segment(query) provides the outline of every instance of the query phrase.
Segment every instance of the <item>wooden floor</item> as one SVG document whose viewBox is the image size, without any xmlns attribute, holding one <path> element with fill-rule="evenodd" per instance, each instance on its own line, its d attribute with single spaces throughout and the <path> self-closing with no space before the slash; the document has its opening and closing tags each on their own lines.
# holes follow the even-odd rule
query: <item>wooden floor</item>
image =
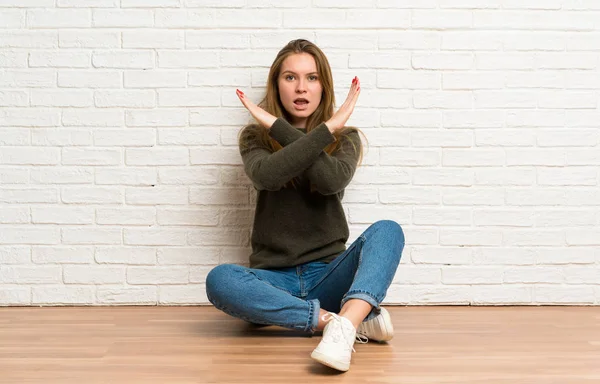
<svg viewBox="0 0 600 384">
<path fill-rule="evenodd" d="M 418 383 L 455 384 L 538 383 L 542 384 L 600 383 L 600 307 L 389 307 L 397 334 L 389 344 L 356 344 L 350 371 L 339 373 L 313 361 L 308 357 L 321 338 L 276 327 L 257 328 L 222 313 L 211 307 L 90 307 L 0 308 L 0 383 L 71 383 L 84 384 L 107 383 L 163 383 L 168 384 L 191 383 Z"/>
</svg>

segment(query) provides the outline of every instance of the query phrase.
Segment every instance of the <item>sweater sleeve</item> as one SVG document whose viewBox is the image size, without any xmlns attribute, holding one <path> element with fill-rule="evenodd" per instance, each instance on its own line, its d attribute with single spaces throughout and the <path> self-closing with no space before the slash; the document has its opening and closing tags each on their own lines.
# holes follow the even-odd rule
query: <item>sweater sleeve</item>
<svg viewBox="0 0 600 384">
<path fill-rule="evenodd" d="M 280 150 L 273 153 L 270 149 L 255 143 L 248 148 L 240 148 L 240 152 L 246 173 L 253 183 L 256 189 L 276 191 L 280 189 L 286 182 L 299 175 L 318 158 L 321 152 L 330 144 L 335 141 L 327 126 L 323 122 L 308 134 L 296 140 Z M 243 141 L 256 142 L 252 136 L 256 134 L 256 126 L 247 126 L 242 133 Z"/>
<path fill-rule="evenodd" d="M 340 145 L 331 155 L 323 151 L 319 155 L 315 161 L 306 170 L 305 174 L 310 181 L 314 184 L 318 192 L 324 195 L 334 194 L 339 192 L 345 188 L 350 182 L 355 172 L 360 154 L 359 149 L 361 142 L 357 131 L 353 130 L 342 137 Z M 278 119 L 269 131 L 269 135 L 276 140 L 285 148 L 306 136 L 309 136 L 314 130 L 306 134 L 296 129 L 283 119 Z"/>
</svg>

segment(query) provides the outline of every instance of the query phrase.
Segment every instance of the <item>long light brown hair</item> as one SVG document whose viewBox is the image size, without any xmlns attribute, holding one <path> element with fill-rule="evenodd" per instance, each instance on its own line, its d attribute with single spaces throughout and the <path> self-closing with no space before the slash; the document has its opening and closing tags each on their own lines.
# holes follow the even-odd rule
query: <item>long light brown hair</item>
<svg viewBox="0 0 600 384">
<path fill-rule="evenodd" d="M 315 111 L 308 117 L 306 125 L 306 134 L 310 131 L 333 116 L 334 112 L 335 99 L 332 73 L 327 57 L 314 43 L 304 39 L 291 40 L 280 50 L 271 65 L 267 80 L 266 95 L 258 105 L 266 111 L 276 117 L 282 117 L 288 121 L 292 120 L 290 115 L 283 106 L 280 97 L 278 85 L 278 80 L 284 60 L 292 54 L 307 53 L 313 57 L 316 63 L 318 76 L 322 86 L 321 102 Z M 274 152 L 282 149 L 281 145 L 269 136 L 268 130 L 255 121 L 249 124 L 253 126 L 251 135 L 245 126 L 240 132 L 238 140 L 241 150 L 258 146 L 265 147 Z M 340 130 L 336 130 L 333 134 L 337 140 L 325 148 L 325 152 L 332 154 L 342 145 L 342 141 L 346 139 L 350 141 L 355 151 L 359 151 L 359 165 L 363 161 L 363 143 L 359 141 L 358 146 L 351 140 L 347 138 L 347 134 L 352 131 L 360 132 L 359 128 L 347 126 Z M 285 184 L 291 183 L 295 189 L 299 182 L 297 177 Z M 311 190 L 315 189 L 311 185 Z M 243 131 L 247 133 L 242 135 Z"/>
</svg>

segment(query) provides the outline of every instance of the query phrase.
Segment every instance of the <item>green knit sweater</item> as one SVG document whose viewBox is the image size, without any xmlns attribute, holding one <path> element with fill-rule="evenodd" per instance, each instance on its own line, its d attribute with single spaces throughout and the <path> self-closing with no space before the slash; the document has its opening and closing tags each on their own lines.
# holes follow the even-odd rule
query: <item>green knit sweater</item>
<svg viewBox="0 0 600 384">
<path fill-rule="evenodd" d="M 349 230 L 342 204 L 345 187 L 349 184 L 355 172 L 359 158 L 360 138 L 356 129 L 348 130 L 340 139 L 341 143 L 337 150 L 330 155 L 323 150 L 336 139 L 323 122 L 308 133 L 302 128 L 295 128 L 282 118 L 278 118 L 269 130 L 269 135 L 284 147 L 275 153 L 258 140 L 257 134 L 262 127 L 255 125 L 244 127 L 241 138 L 251 140 L 250 148 L 240 148 L 245 171 L 258 193 L 251 239 L 252 251 L 250 258 L 250 267 L 264 269 L 289 267 L 313 261 L 330 262 L 346 249 L 345 245 L 349 236 Z M 298 188 L 283 186 L 294 177 L 298 177 L 300 181 Z M 316 192 L 311 192 L 311 183 L 316 187 Z"/>
</svg>

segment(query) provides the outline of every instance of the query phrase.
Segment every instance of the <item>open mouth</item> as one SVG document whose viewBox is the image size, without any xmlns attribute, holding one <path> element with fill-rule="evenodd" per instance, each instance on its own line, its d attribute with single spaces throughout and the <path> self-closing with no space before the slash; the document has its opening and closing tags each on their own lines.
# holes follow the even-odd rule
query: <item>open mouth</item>
<svg viewBox="0 0 600 384">
<path fill-rule="evenodd" d="M 307 99 L 303 98 L 299 98 L 294 100 L 294 104 L 297 106 L 305 106 L 310 102 Z"/>
</svg>

